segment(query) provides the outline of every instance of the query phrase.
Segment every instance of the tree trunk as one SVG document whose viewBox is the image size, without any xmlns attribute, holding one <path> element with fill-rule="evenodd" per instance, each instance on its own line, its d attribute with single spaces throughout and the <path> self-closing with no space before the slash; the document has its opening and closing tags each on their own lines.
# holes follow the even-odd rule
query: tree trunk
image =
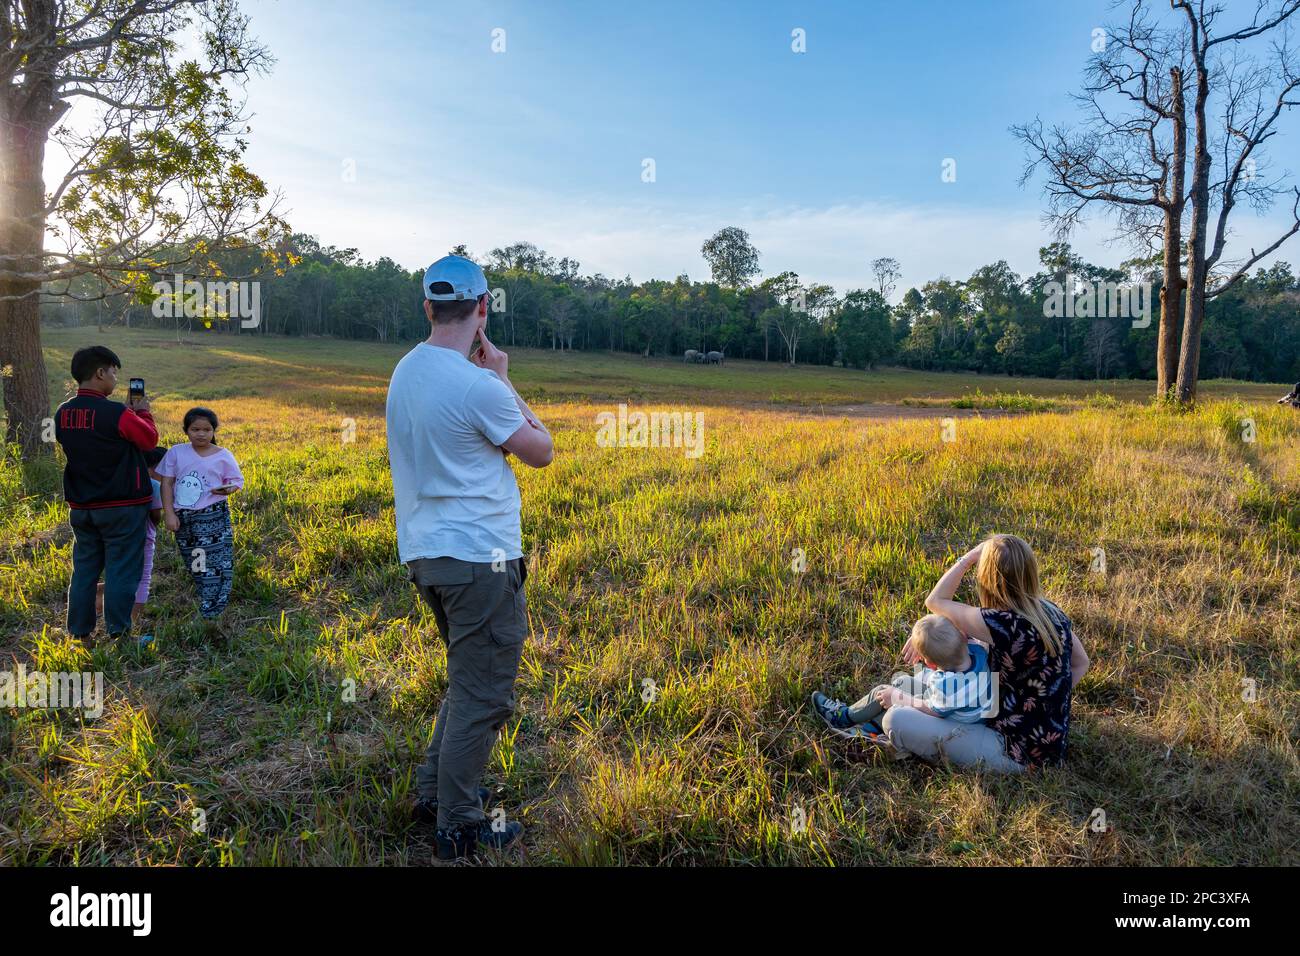
<svg viewBox="0 0 1300 956">
<path fill-rule="evenodd" d="M 1187 138 L 1185 108 L 1181 70 L 1174 67 L 1171 71 L 1171 111 L 1173 118 L 1172 168 L 1164 222 L 1163 284 L 1160 297 L 1161 311 L 1158 335 L 1157 370 L 1157 396 L 1163 399 L 1169 397 L 1177 375 L 1178 349 L 1178 330 L 1184 285 L 1181 266 L 1182 245 L 1181 220 L 1185 205 L 1184 191 Z"/>
<path fill-rule="evenodd" d="M 39 300 L 40 284 L 36 279 L 0 280 L 0 369 L 3 373 L 3 399 L 7 415 L 6 440 L 20 445 L 23 459 L 32 460 L 41 450 L 42 421 L 50 415 L 49 387 L 41 349 Z M 0 268 L 26 273 L 38 273 L 42 268 L 45 219 L 43 165 L 47 132 L 11 120 L 0 110 L 0 256 L 18 257 L 0 260 Z"/>
<path fill-rule="evenodd" d="M 1179 326 L 1184 285 L 1181 262 L 1181 226 L 1178 220 L 1179 212 L 1166 209 L 1164 230 L 1165 240 L 1163 271 L 1163 283 L 1160 295 L 1160 315 L 1157 350 L 1157 396 L 1162 399 L 1170 396 L 1176 379 L 1179 350 Z"/>
<path fill-rule="evenodd" d="M 1202 327 L 1204 318 L 1206 282 L 1206 233 L 1208 221 L 1210 158 L 1207 140 L 1206 105 L 1209 84 L 1206 66 L 1198 59 L 1195 110 L 1196 123 L 1191 194 L 1193 212 L 1189 242 L 1186 297 L 1181 349 L 1178 368 L 1176 391 L 1178 402 L 1186 404 L 1194 402 L 1196 397 Z"/>
</svg>

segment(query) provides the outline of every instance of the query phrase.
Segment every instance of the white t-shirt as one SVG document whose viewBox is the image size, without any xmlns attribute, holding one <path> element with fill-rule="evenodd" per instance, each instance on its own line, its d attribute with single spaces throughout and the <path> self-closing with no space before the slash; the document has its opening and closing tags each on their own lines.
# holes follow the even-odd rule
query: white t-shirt
<svg viewBox="0 0 1300 956">
<path fill-rule="evenodd" d="M 525 421 L 511 390 L 494 372 L 478 367 L 456 351 L 421 342 L 398 363 L 390 380 L 386 413 L 388 451 L 393 482 L 399 556 L 404 563 L 420 558 L 451 557 L 474 563 L 521 557 L 520 496 L 514 475 L 501 446 Z"/>
</svg>

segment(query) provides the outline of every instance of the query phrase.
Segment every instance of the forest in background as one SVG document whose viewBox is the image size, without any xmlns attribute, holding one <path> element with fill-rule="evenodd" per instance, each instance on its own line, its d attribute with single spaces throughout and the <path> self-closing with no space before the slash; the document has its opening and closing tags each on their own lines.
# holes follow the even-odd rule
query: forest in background
<svg viewBox="0 0 1300 956">
<path fill-rule="evenodd" d="M 900 267 L 895 259 L 873 261 L 873 287 L 839 291 L 786 272 L 756 282 L 694 281 L 687 276 L 643 282 L 580 274 L 577 260 L 553 257 L 529 242 L 516 242 L 478 257 L 496 294 L 488 332 L 503 346 L 632 352 L 650 356 L 680 356 L 688 349 L 721 351 L 731 358 L 868 368 L 884 363 L 928 370 L 967 371 L 1062 378 L 1154 378 L 1159 307 L 1159 257 L 1129 260 L 1116 270 L 1083 261 L 1067 243 L 1053 243 L 1040 249 L 1040 271 L 1024 278 L 1002 260 L 980 268 L 964 280 L 940 276 L 890 302 Z M 326 246 L 311 236 L 293 235 L 281 274 L 262 273 L 259 326 L 250 330 L 220 313 L 207 320 L 156 316 L 147 294 L 101 295 L 95 276 L 86 276 L 69 291 L 86 302 L 64 296 L 43 305 L 44 321 L 66 327 L 107 324 L 253 334 L 332 337 L 385 342 L 418 340 L 427 336 L 419 272 L 409 271 L 387 257 L 368 262 L 355 249 Z M 1287 262 L 1260 269 L 1208 305 L 1201 358 L 1201 377 L 1286 382 L 1300 380 L 1300 280 Z M 1071 283 L 1152 283 L 1150 324 L 1127 317 L 1049 315 L 1045 303 L 1052 282 Z M 212 256 L 226 275 L 251 274 L 261 259 L 248 250 Z"/>
</svg>

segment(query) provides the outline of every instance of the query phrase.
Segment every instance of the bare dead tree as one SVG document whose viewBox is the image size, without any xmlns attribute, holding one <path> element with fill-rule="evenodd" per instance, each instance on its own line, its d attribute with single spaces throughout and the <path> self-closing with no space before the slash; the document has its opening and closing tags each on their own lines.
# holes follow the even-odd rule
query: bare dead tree
<svg viewBox="0 0 1300 956">
<path fill-rule="evenodd" d="M 1076 97 L 1086 112 L 1080 126 L 1045 129 L 1040 120 L 1012 130 L 1026 145 L 1028 159 L 1022 183 L 1041 170 L 1046 170 L 1047 220 L 1063 237 L 1079 224 L 1093 205 L 1115 217 L 1118 236 L 1139 248 L 1163 248 L 1163 281 L 1157 363 L 1157 394 L 1188 404 L 1195 400 L 1206 299 L 1221 294 L 1300 229 L 1300 189 L 1261 176 L 1260 147 L 1277 132 L 1277 120 L 1287 109 L 1300 104 L 1300 81 L 1289 44 L 1288 21 L 1300 8 L 1300 0 L 1257 0 L 1249 17 L 1236 29 L 1216 35 L 1213 29 L 1229 5 L 1198 0 L 1169 0 L 1173 18 L 1168 26 L 1157 23 L 1146 0 L 1133 0 L 1128 22 L 1106 29 L 1103 47 L 1091 59 L 1084 93 Z M 1246 202 L 1260 212 L 1287 193 L 1292 196 L 1292 223 L 1274 242 L 1234 263 L 1223 262 L 1232 210 Z M 1266 63 L 1248 54 L 1242 44 L 1267 35 L 1278 38 Z M 1213 122 L 1210 117 L 1211 100 L 1221 106 Z M 1186 248 L 1183 241 L 1184 215 L 1188 217 Z M 1216 218 L 1212 245 L 1209 227 L 1212 215 Z"/>
<path fill-rule="evenodd" d="M 1300 104 L 1300 80 L 1289 44 L 1287 22 L 1300 8 L 1300 0 L 1258 0 L 1249 22 L 1235 30 L 1215 36 L 1215 23 L 1226 11 L 1226 4 L 1170 0 L 1173 11 L 1182 15 L 1192 65 L 1194 133 L 1190 198 L 1192 213 L 1187 255 L 1187 292 L 1176 391 L 1179 402 L 1191 403 L 1196 397 L 1202 331 L 1206 300 L 1225 291 L 1243 277 L 1248 270 L 1300 230 L 1300 186 L 1285 190 L 1280 181 L 1265 182 L 1259 175 L 1258 148 L 1276 133 L 1276 121 L 1285 110 Z M 1243 199 L 1262 211 L 1284 192 L 1293 192 L 1292 224 L 1276 241 L 1236 263 L 1225 276 L 1213 275 L 1223 255 L 1231 212 Z M 1266 64 L 1244 52 L 1240 44 L 1273 33 L 1280 35 Z M 1221 141 L 1217 151 L 1212 145 L 1208 103 L 1215 93 L 1222 98 Z M 1207 252 L 1209 222 L 1212 208 L 1218 209 L 1213 244 Z"/>
<path fill-rule="evenodd" d="M 882 298 L 888 300 L 901 276 L 901 265 L 897 259 L 890 257 L 882 257 L 873 260 L 871 266 L 873 275 Z"/>
<path fill-rule="evenodd" d="M 1155 23 L 1143 0 L 1134 3 L 1128 21 L 1109 26 L 1089 63 L 1084 91 L 1074 97 L 1084 115 L 1078 126 L 1045 128 L 1041 120 L 1011 128 L 1014 135 L 1024 143 L 1028 157 L 1021 184 L 1045 172 L 1046 221 L 1063 240 L 1096 208 L 1114 220 L 1117 237 L 1142 253 L 1163 249 L 1163 276 L 1157 362 L 1157 394 L 1165 397 L 1173 387 L 1177 367 L 1179 306 L 1185 285 L 1180 265 L 1182 224 L 1187 197 L 1184 192 L 1187 157 L 1187 135 L 1183 86 L 1187 62 L 1186 44 L 1178 31 Z"/>
</svg>

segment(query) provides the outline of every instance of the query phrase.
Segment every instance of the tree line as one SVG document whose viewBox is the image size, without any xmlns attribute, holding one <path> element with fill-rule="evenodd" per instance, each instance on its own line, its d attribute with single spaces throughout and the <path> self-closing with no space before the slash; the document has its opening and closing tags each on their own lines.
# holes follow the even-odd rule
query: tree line
<svg viewBox="0 0 1300 956">
<path fill-rule="evenodd" d="M 1003 260 L 978 268 L 966 280 L 940 276 L 890 302 L 901 269 L 894 258 L 871 262 L 872 284 L 842 292 L 787 271 L 758 281 L 733 271 L 737 260 L 759 261 L 743 230 L 729 226 L 728 240 L 749 246 L 734 255 L 714 255 L 710 281 L 610 279 L 600 274 L 582 275 L 577 260 L 555 257 L 528 242 L 491 249 L 482 259 L 494 295 L 488 333 L 506 347 L 622 351 L 649 357 L 681 357 L 686 350 L 719 351 L 732 358 L 868 369 L 886 363 L 921 369 L 1069 378 L 1155 378 L 1162 281 L 1159 258 L 1134 259 L 1115 269 L 1086 262 L 1064 242 L 1041 248 L 1039 271 L 1020 276 Z M 43 306 L 46 322 L 69 325 L 116 324 L 191 332 L 325 336 L 387 343 L 416 341 L 428 335 L 422 308 L 421 271 L 409 271 L 388 258 L 366 261 L 355 249 L 324 246 L 310 236 L 294 235 L 281 253 L 290 267 L 261 276 L 261 308 L 256 328 L 246 329 L 219 310 L 205 317 L 159 316 L 147 292 L 100 295 L 93 276 L 84 277 L 72 296 L 53 297 Z M 1279 261 L 1248 276 L 1207 307 L 1200 359 L 1201 376 L 1289 382 L 1300 378 L 1300 280 L 1287 262 Z M 1050 297 L 1057 288 L 1087 289 L 1108 283 L 1131 288 L 1147 283 L 1149 314 L 1107 315 L 1104 302 L 1089 310 L 1053 308 Z M 238 275 L 250 260 L 247 250 L 226 261 L 214 254 L 225 275 Z"/>
</svg>

